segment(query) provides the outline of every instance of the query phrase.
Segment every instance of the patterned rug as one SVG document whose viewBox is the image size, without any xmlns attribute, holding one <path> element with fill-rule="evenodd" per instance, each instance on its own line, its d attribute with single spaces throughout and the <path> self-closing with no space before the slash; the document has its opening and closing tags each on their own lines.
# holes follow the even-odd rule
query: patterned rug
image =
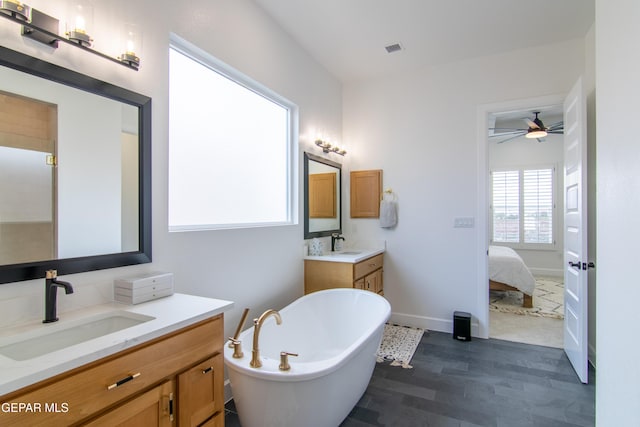
<svg viewBox="0 0 640 427">
<path fill-rule="evenodd" d="M 401 366 L 404 368 L 411 368 L 413 367 L 409 364 L 424 333 L 423 329 L 397 325 L 386 323 L 384 329 L 382 341 L 376 355 L 377 357 L 377 362 L 391 362 L 390 366 Z"/>
<path fill-rule="evenodd" d="M 490 291 L 490 310 L 515 314 L 564 319 L 564 287 L 563 280 L 559 278 L 543 277 L 538 277 L 536 280 L 536 286 L 533 297 L 533 308 L 526 308 L 522 307 L 523 296 L 521 292 L 511 291 Z"/>
</svg>

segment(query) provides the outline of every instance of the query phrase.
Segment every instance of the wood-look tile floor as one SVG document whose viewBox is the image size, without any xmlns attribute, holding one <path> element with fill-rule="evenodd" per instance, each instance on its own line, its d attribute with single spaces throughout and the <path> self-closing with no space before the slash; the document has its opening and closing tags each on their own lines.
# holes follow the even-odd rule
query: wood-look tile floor
<svg viewBox="0 0 640 427">
<path fill-rule="evenodd" d="M 562 349 L 491 339 L 474 339 L 469 342 L 455 341 L 450 334 L 426 331 L 411 363 L 414 369 L 405 369 L 377 363 L 373 376 L 365 393 L 340 427 L 391 426 L 395 427 L 434 426 L 486 426 L 507 427 L 530 426 L 593 426 L 595 422 L 595 372 L 590 370 L 588 386 L 581 384 Z M 240 426 L 232 401 L 227 404 L 226 427 Z"/>
</svg>

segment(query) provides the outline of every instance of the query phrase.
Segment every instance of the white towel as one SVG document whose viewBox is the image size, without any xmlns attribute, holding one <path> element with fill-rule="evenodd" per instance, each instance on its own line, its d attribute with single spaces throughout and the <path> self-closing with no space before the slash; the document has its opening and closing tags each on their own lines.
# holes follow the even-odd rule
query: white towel
<svg viewBox="0 0 640 427">
<path fill-rule="evenodd" d="M 380 226 L 383 228 L 390 228 L 395 226 L 397 222 L 397 217 L 396 202 L 391 200 L 385 200 L 383 199 L 380 204 Z"/>
</svg>

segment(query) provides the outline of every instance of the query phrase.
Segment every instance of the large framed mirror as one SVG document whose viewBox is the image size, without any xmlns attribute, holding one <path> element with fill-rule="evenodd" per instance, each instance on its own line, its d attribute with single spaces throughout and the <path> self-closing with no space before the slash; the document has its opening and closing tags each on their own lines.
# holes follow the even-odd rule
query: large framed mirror
<svg viewBox="0 0 640 427">
<path fill-rule="evenodd" d="M 333 233 L 341 233 L 342 215 L 341 190 L 341 164 L 309 153 L 304 152 L 304 239 L 327 236 Z"/>
<path fill-rule="evenodd" d="M 45 277 L 46 270 L 55 269 L 62 275 L 151 262 L 151 98 L 0 46 L 0 142 L 0 284 Z"/>
</svg>

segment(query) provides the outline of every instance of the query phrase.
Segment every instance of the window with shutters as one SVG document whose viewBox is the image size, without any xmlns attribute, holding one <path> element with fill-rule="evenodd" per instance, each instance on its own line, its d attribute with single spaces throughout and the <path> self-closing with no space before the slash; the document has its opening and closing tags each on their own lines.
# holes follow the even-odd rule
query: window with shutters
<svg viewBox="0 0 640 427">
<path fill-rule="evenodd" d="M 541 167 L 539 168 L 527 168 L 504 170 L 495 170 L 491 172 L 492 185 L 491 214 L 492 242 L 510 244 L 521 247 L 552 247 L 555 243 L 554 235 L 555 199 L 555 167 Z"/>
</svg>

